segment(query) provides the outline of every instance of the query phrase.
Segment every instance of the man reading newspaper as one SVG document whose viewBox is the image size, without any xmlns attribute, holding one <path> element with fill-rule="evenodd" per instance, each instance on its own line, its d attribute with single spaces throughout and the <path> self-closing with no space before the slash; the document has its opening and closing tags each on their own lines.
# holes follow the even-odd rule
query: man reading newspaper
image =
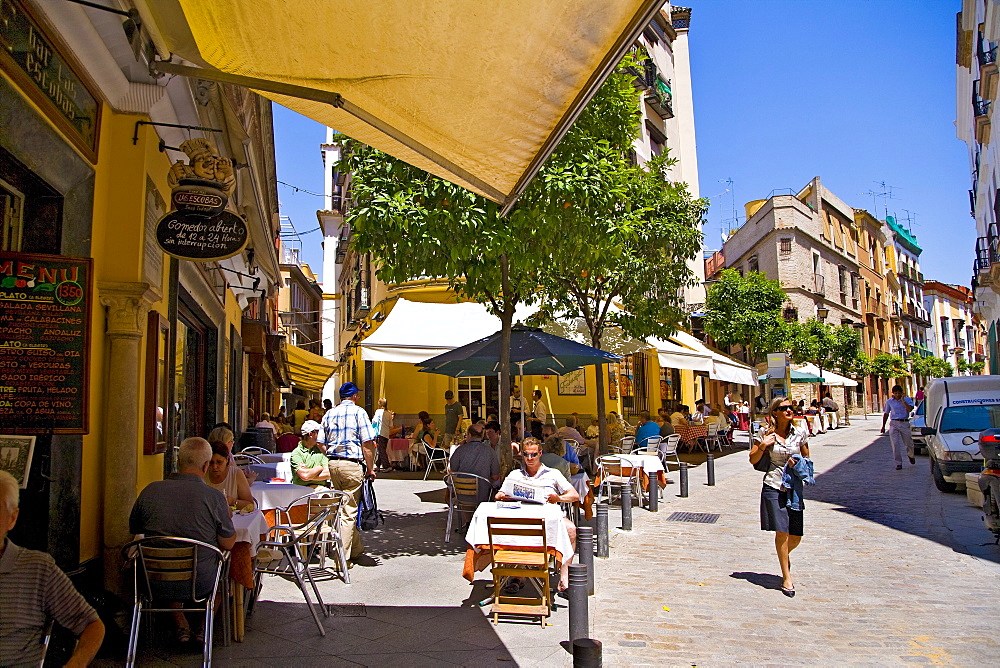
<svg viewBox="0 0 1000 668">
<path fill-rule="evenodd" d="M 542 464 L 540 460 L 542 447 L 536 438 L 525 438 L 521 445 L 522 467 L 514 470 L 506 477 L 500 491 L 496 495 L 497 501 L 508 501 L 519 500 L 540 503 L 574 503 L 580 500 L 579 494 L 561 473 Z M 564 592 L 568 587 L 568 569 L 574 554 L 563 555 L 563 559 L 558 587 L 559 593 L 565 597 Z M 575 552 L 575 526 L 569 519 L 564 518 L 571 543 Z"/>
</svg>

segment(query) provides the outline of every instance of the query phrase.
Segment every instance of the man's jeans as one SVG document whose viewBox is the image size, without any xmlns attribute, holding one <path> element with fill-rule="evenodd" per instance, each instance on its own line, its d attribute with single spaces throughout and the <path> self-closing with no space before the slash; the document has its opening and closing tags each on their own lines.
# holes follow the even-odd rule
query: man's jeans
<svg viewBox="0 0 1000 668">
<path fill-rule="evenodd" d="M 363 469 L 361 465 L 352 461 L 331 459 L 329 463 L 330 483 L 333 488 L 347 493 L 349 497 L 341 506 L 341 534 L 345 555 L 349 559 L 359 556 L 363 550 L 360 532 L 357 527 L 357 516 L 362 484 L 364 478 Z"/>
<path fill-rule="evenodd" d="M 903 453 L 905 447 L 906 456 L 912 458 L 914 455 L 914 447 L 910 430 L 910 423 L 907 421 L 889 420 L 889 435 L 895 461 L 897 465 L 901 465 L 903 460 Z"/>
</svg>

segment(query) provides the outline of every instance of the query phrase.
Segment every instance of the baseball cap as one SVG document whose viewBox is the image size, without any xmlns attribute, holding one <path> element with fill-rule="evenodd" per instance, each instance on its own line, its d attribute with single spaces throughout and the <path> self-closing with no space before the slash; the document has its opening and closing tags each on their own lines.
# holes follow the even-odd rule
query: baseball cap
<svg viewBox="0 0 1000 668">
<path fill-rule="evenodd" d="M 302 425 L 300 429 L 301 434 L 306 435 L 313 433 L 311 432 L 322 430 L 322 426 L 319 422 L 312 420 L 306 420 Z"/>
<path fill-rule="evenodd" d="M 360 392 L 360 390 L 356 384 L 352 382 L 345 382 L 339 389 L 339 395 L 341 399 L 346 398 L 354 395 Z"/>
</svg>

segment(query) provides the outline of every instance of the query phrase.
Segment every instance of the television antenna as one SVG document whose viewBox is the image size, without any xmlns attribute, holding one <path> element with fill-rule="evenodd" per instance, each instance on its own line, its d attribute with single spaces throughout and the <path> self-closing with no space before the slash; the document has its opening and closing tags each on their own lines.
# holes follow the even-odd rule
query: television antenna
<svg viewBox="0 0 1000 668">
<path fill-rule="evenodd" d="M 888 216 L 887 206 L 887 201 L 891 199 L 898 199 L 892 190 L 897 187 L 888 184 L 884 181 L 873 181 L 877 185 L 876 189 L 871 190 L 858 194 L 868 196 L 873 198 L 873 204 L 875 217 L 878 218 L 879 199 L 883 200 L 882 206 L 885 218 Z"/>
</svg>

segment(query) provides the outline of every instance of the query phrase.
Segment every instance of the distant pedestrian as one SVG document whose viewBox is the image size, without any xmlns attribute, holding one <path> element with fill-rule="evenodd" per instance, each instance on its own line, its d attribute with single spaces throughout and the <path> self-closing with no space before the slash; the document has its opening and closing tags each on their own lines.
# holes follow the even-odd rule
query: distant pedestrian
<svg viewBox="0 0 1000 668">
<path fill-rule="evenodd" d="M 909 416 L 914 407 L 912 399 L 903 395 L 903 388 L 896 384 L 892 389 L 892 396 L 886 401 L 883 411 L 883 419 L 880 433 L 884 434 L 886 430 L 886 423 L 891 420 L 889 433 L 891 446 L 896 464 L 896 470 L 902 470 L 902 460 L 904 448 L 910 464 L 915 466 L 914 447 L 909 422 Z"/>
<path fill-rule="evenodd" d="M 775 547 L 781 571 L 782 581 L 781 592 L 790 598 L 795 595 L 794 585 L 790 570 L 789 554 L 800 544 L 804 526 L 804 509 L 795 510 L 788 506 L 790 490 L 783 489 L 783 473 L 786 463 L 792 457 L 809 457 L 808 432 L 805 428 L 795 427 L 791 421 L 796 404 L 785 396 L 772 401 L 770 413 L 773 424 L 764 431 L 761 438 L 755 442 L 749 454 L 751 464 L 756 464 L 768 450 L 770 454 L 770 466 L 764 477 L 760 500 L 761 530 L 775 532 Z"/>
<path fill-rule="evenodd" d="M 387 408 L 387 399 L 381 397 L 378 401 L 378 408 L 375 412 L 372 419 L 372 424 L 376 432 L 377 455 L 376 466 L 377 472 L 383 472 L 391 470 L 391 464 L 387 452 L 388 443 L 394 417 L 394 412 Z"/>
<path fill-rule="evenodd" d="M 460 430 L 462 419 L 464 416 L 463 406 L 454 398 L 454 392 L 448 389 L 444 394 L 446 402 L 444 411 L 445 417 L 445 423 L 443 447 L 447 448 L 454 442 L 458 441 L 461 434 Z"/>
<path fill-rule="evenodd" d="M 920 386 L 914 397 L 915 401 L 919 403 L 923 401 L 925 397 L 924 387 Z"/>
</svg>

